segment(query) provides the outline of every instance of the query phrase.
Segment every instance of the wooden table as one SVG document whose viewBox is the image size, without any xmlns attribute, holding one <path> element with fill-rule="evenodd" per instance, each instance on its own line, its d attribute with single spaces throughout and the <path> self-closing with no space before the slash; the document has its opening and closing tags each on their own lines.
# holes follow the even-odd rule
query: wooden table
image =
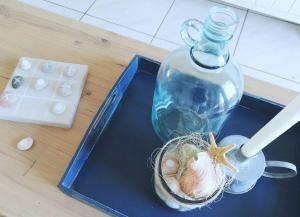
<svg viewBox="0 0 300 217">
<path fill-rule="evenodd" d="M 21 56 L 27 56 L 85 64 L 89 65 L 89 76 L 80 103 L 73 127 L 69 129 L 64 129 L 26 124 L 15 123 L 6 121 L 0 121 L 0 216 L 57 217 L 71 216 L 69 217 L 94 217 L 106 215 L 97 210 L 65 195 L 58 189 L 57 185 L 87 128 L 90 122 L 110 89 L 120 74 L 135 54 L 141 54 L 160 61 L 167 55 L 166 51 L 98 29 L 88 25 L 52 14 L 11 0 L 0 0 L 0 88 L 3 89 Z M 283 103 L 287 103 L 295 96 L 295 92 L 284 89 L 247 77 L 246 82 L 246 91 Z M 32 136 L 35 140 L 33 148 L 26 152 L 17 151 L 16 146 L 18 140 L 27 136 Z"/>
</svg>

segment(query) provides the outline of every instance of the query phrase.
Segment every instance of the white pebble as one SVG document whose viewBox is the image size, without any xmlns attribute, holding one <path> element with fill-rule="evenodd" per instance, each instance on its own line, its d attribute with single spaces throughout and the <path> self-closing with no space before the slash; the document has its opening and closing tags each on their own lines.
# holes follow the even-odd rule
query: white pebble
<svg viewBox="0 0 300 217">
<path fill-rule="evenodd" d="M 77 71 L 75 67 L 71 66 L 67 66 L 64 71 L 64 75 L 67 77 L 72 77 L 76 75 Z"/>
<path fill-rule="evenodd" d="M 31 148 L 33 144 L 33 139 L 30 137 L 26 137 L 28 138 L 25 138 L 19 141 L 17 145 L 17 148 L 20 150 L 25 151 Z"/>
<path fill-rule="evenodd" d="M 167 161 L 166 159 L 165 165 L 170 168 L 172 168 L 176 165 L 175 164 L 174 160 L 170 159 L 168 159 Z"/>
<path fill-rule="evenodd" d="M 65 82 L 61 84 L 58 89 L 58 93 L 62 96 L 64 97 L 68 96 L 72 94 L 72 89 L 71 85 Z"/>
<path fill-rule="evenodd" d="M 48 81 L 42 78 L 38 78 L 40 79 L 37 79 L 34 85 L 34 88 L 37 90 L 42 90 L 43 89 L 48 85 Z"/>
<path fill-rule="evenodd" d="M 42 64 L 42 71 L 46 73 L 51 73 L 55 72 L 55 71 L 57 67 L 55 63 L 50 62 L 46 62 Z"/>
<path fill-rule="evenodd" d="M 25 58 L 21 58 L 20 61 L 20 68 L 24 70 L 29 70 L 32 66 L 32 65 L 29 60 L 28 60 Z"/>
<path fill-rule="evenodd" d="M 0 107 L 8 107 L 13 105 L 18 101 L 19 97 L 16 95 L 6 92 L 1 95 L 0 96 Z"/>
<path fill-rule="evenodd" d="M 65 112 L 67 107 L 66 106 L 64 103 L 55 103 L 52 108 L 52 112 L 57 115 L 59 115 Z"/>
</svg>

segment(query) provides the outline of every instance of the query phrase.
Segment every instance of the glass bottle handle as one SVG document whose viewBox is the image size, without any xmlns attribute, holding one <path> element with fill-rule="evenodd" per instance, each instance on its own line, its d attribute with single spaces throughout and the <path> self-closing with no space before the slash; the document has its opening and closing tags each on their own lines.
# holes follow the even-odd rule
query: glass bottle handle
<svg viewBox="0 0 300 217">
<path fill-rule="evenodd" d="M 186 20 L 182 25 L 180 33 L 183 40 L 187 45 L 191 47 L 198 43 L 199 39 L 198 40 L 193 37 L 190 33 L 191 29 L 192 30 L 196 32 L 200 35 L 202 31 L 203 25 L 204 24 L 200 21 L 196 19 L 188 19 L 190 20 Z"/>
</svg>

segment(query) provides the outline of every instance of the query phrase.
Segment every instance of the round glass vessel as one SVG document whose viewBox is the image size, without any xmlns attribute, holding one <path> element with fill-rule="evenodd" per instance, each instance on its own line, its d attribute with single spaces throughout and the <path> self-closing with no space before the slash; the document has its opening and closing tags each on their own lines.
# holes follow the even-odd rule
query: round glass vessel
<svg viewBox="0 0 300 217">
<path fill-rule="evenodd" d="M 228 7 L 218 6 L 211 9 L 203 24 L 199 21 L 195 19 L 188 20 L 183 23 L 181 33 L 182 38 L 188 46 L 176 50 L 171 53 L 162 64 L 159 70 L 157 78 L 152 110 L 152 122 L 155 130 L 162 140 L 166 141 L 178 136 L 187 135 L 194 132 L 200 133 L 206 135 L 210 132 L 217 136 L 224 122 L 228 117 L 231 112 L 239 102 L 242 96 L 244 85 L 243 79 L 239 67 L 231 57 L 227 48 L 227 43 L 232 37 L 238 23 L 238 18 L 235 12 Z"/>
<path fill-rule="evenodd" d="M 188 144 L 194 144 L 195 140 L 192 136 L 184 136 L 182 137 L 178 137 L 171 140 L 166 143 L 159 152 L 155 159 L 154 176 L 154 186 L 156 193 L 166 205 L 174 209 L 181 211 L 187 211 L 202 207 L 207 205 L 217 199 L 221 193 L 222 193 L 227 180 L 223 179 L 217 189 L 208 196 L 208 197 L 200 199 L 188 199 L 174 193 L 168 185 L 164 178 L 162 170 L 162 164 L 163 158 L 169 148 L 175 145 L 184 140 Z"/>
</svg>

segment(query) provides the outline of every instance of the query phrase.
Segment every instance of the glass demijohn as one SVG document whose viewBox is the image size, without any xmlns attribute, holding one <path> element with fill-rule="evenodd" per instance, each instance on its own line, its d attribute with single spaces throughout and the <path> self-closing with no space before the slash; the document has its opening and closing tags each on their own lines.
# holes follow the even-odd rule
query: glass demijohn
<svg viewBox="0 0 300 217">
<path fill-rule="evenodd" d="M 239 102 L 242 96 L 244 84 L 243 79 L 238 66 L 231 57 L 227 48 L 227 43 L 232 37 L 238 23 L 238 18 L 235 12 L 229 8 L 224 6 L 219 6 L 211 8 L 203 24 L 199 21 L 195 19 L 188 20 L 183 23 L 181 33 L 182 38 L 188 46 L 172 51 L 160 67 L 157 78 L 152 110 L 152 123 L 157 134 L 165 141 L 169 140 L 177 136 L 181 136 L 196 132 L 204 134 L 212 132 L 217 135 L 231 112 Z"/>
</svg>

